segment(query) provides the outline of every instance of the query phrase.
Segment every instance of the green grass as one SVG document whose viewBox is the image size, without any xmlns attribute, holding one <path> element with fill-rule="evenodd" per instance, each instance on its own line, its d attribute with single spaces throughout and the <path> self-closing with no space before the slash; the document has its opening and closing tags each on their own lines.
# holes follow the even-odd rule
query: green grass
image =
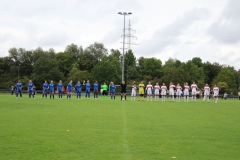
<svg viewBox="0 0 240 160">
<path fill-rule="evenodd" d="M 202 103 L 201 99 L 194 103 L 160 102 L 134 101 L 121 102 L 118 96 L 116 101 L 104 100 L 100 99 L 96 101 L 92 99 L 88 100 L 76 100 L 74 96 L 72 100 L 67 100 L 65 96 L 63 100 L 41 99 L 40 95 L 37 95 L 36 100 L 28 99 L 26 94 L 22 99 L 17 99 L 13 96 L 2 94 L 0 96 L 0 160 L 19 159 L 25 160 L 34 159 L 55 159 L 59 160 L 64 159 L 86 159 L 123 160 L 127 159 L 140 160 L 148 160 L 157 159 L 170 160 L 174 157 L 179 160 L 235 160 L 240 158 L 240 101 L 236 100 L 221 100 L 216 104 L 212 101 L 209 103 Z"/>
</svg>

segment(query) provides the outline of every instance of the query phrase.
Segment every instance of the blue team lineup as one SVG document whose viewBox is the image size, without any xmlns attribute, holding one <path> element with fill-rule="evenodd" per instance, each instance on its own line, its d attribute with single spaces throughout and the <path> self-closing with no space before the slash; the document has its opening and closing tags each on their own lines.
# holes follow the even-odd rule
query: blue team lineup
<svg viewBox="0 0 240 160">
<path fill-rule="evenodd" d="M 155 98 L 155 101 L 159 101 L 159 97 L 164 102 L 166 101 L 166 97 L 168 97 L 170 102 L 174 102 L 176 97 L 176 102 L 180 102 L 180 101 L 183 96 L 184 102 L 189 102 L 190 94 L 191 90 L 191 94 L 192 102 L 196 102 L 198 92 L 203 90 L 203 102 L 209 101 L 212 96 L 216 104 L 218 101 L 219 89 L 216 83 L 211 91 L 210 87 L 207 83 L 203 89 L 199 89 L 196 83 L 194 82 L 189 86 L 187 82 L 182 87 L 179 83 L 175 86 L 171 81 L 168 87 L 164 83 L 160 86 L 158 82 L 154 85 L 152 85 L 150 80 L 146 86 L 142 81 L 137 85 L 135 81 L 131 84 L 131 101 L 136 101 L 137 91 L 138 89 L 138 101 L 143 101 L 146 96 L 147 101 L 151 101 Z M 47 98 L 49 93 L 50 100 L 55 98 L 55 94 L 59 96 L 57 97 L 62 100 L 64 94 L 66 94 L 68 100 L 70 100 L 74 94 L 77 99 L 81 99 L 83 86 L 85 86 L 85 93 L 84 98 L 89 101 L 92 88 L 93 98 L 97 100 L 100 94 L 103 99 L 108 99 L 109 94 L 111 100 L 116 100 L 116 90 L 117 86 L 120 86 L 121 101 L 127 101 L 127 85 L 124 80 L 120 85 L 115 85 L 113 81 L 108 85 L 104 82 L 101 86 L 96 80 L 92 85 L 89 80 L 85 81 L 85 79 L 81 84 L 80 79 L 74 86 L 72 80 L 70 80 L 65 89 L 62 79 L 55 85 L 52 79 L 49 83 L 46 79 L 42 86 L 42 99 Z M 35 90 L 36 88 L 31 79 L 27 85 L 27 91 L 29 98 L 35 99 Z M 20 79 L 16 84 L 16 98 L 22 98 L 22 89 L 23 85 Z"/>
</svg>

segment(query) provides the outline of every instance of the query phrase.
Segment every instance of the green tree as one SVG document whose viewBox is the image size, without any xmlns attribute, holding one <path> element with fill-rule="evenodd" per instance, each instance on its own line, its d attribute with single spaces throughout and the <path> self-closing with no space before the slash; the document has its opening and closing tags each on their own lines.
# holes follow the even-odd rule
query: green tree
<svg viewBox="0 0 240 160">
<path fill-rule="evenodd" d="M 156 77 L 160 78 L 163 75 L 162 64 L 161 60 L 154 58 L 145 58 L 143 65 L 142 74 L 143 75 L 151 76 L 152 78 L 152 79 Z"/>
<path fill-rule="evenodd" d="M 108 55 L 110 56 L 104 56 L 101 61 L 96 65 L 94 67 L 92 71 L 92 75 L 94 80 L 98 80 L 99 83 L 103 83 L 104 82 L 109 83 L 110 81 L 114 81 L 116 83 L 120 83 L 121 71 L 120 67 L 120 63 L 117 58 L 112 55 Z"/>
<path fill-rule="evenodd" d="M 36 86 L 36 87 L 41 88 L 41 84 L 45 81 L 43 80 L 49 80 L 47 81 L 54 80 L 52 81 L 57 82 L 62 79 L 63 79 L 63 75 L 61 71 L 59 70 L 58 63 L 55 59 L 52 59 L 52 60 L 46 57 L 41 57 L 34 63 L 33 68 L 33 73 L 31 77 L 33 81 Z"/>
<path fill-rule="evenodd" d="M 79 70 L 76 66 L 73 66 L 69 74 L 68 75 L 68 81 L 73 80 L 73 84 L 74 83 L 76 84 L 79 79 L 82 83 L 83 80 L 92 80 L 92 78 L 91 74 L 87 71 L 86 70 L 84 71 Z"/>
<path fill-rule="evenodd" d="M 110 52 L 110 54 L 114 56 L 115 57 L 120 61 L 120 58 L 121 54 L 119 50 L 117 49 L 118 50 L 111 49 Z"/>
<path fill-rule="evenodd" d="M 229 89 L 229 87 L 227 83 L 225 82 L 218 82 L 218 86 L 220 91 L 219 90 L 220 94 L 224 94 L 226 92 L 230 92 Z"/>
<path fill-rule="evenodd" d="M 232 92 L 236 93 L 238 88 L 237 83 L 237 79 L 238 79 L 237 75 L 237 71 L 232 67 L 224 67 L 226 68 L 222 68 L 218 75 L 213 81 L 214 84 L 212 85 L 217 84 L 221 82 L 224 82 L 228 85 L 229 89 L 228 87 L 228 92 Z"/>
<path fill-rule="evenodd" d="M 182 85 L 188 80 L 190 75 L 186 72 L 185 72 L 183 68 L 179 67 L 180 68 L 173 67 L 169 68 L 171 67 L 167 68 L 166 68 L 164 72 L 164 76 L 162 77 L 162 81 L 166 83 L 167 85 L 169 82 L 173 82 L 175 84 L 180 83 Z"/>
<path fill-rule="evenodd" d="M 205 62 L 207 63 L 203 63 L 203 68 L 205 76 L 205 82 L 209 84 L 211 84 L 212 83 L 214 78 L 218 75 L 222 68 L 222 65 L 218 64 L 220 63 L 215 63 L 211 64 L 210 62 Z"/>
<path fill-rule="evenodd" d="M 136 62 L 136 58 L 133 53 L 132 50 L 128 50 L 124 56 L 124 65 L 126 81 L 133 80 L 137 78 Z"/>
<path fill-rule="evenodd" d="M 61 52 L 55 55 L 55 59 L 57 60 L 59 67 L 60 71 L 62 72 L 65 77 L 67 77 L 67 76 L 71 69 L 74 63 L 74 61 L 71 55 L 65 52 Z"/>
</svg>

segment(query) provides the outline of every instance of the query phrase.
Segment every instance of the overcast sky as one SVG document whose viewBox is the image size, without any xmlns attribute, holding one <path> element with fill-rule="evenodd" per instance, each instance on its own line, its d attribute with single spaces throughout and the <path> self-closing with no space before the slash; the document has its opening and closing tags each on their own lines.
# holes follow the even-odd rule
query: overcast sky
<svg viewBox="0 0 240 160">
<path fill-rule="evenodd" d="M 20 48 L 21 47 L 30 50 L 42 47 L 45 51 L 53 47 L 57 52 L 64 51 L 66 46 L 72 43 L 86 47 L 95 42 L 103 43 L 108 50 L 122 48 L 121 39 L 123 32 L 123 16 L 116 14 L 120 11 L 132 12 L 132 15 L 126 17 L 126 27 L 128 27 L 129 20 L 131 20 L 131 26 L 136 32 L 134 35 L 138 38 L 134 42 L 139 44 L 131 47 L 137 58 L 141 56 L 148 57 L 155 57 L 161 59 L 163 63 L 170 58 L 175 58 L 185 62 L 195 57 L 199 57 L 204 61 L 217 62 L 235 67 L 236 70 L 240 69 L 240 0 L 141 0 L 54 0 L 0 0 L 0 57 L 8 56 L 8 50 L 12 47 Z"/>
</svg>

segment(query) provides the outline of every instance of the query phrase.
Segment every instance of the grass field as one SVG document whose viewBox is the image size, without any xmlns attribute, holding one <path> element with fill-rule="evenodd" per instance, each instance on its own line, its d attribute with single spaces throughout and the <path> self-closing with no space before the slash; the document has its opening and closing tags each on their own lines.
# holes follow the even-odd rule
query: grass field
<svg viewBox="0 0 240 160">
<path fill-rule="evenodd" d="M 116 101 L 104 100 L 100 99 L 97 101 L 92 99 L 88 100 L 77 100 L 74 96 L 72 100 L 67 100 L 65 96 L 63 100 L 55 99 L 56 100 L 42 99 L 38 94 L 35 99 L 29 99 L 26 94 L 22 99 L 17 99 L 13 96 L 4 94 L 0 94 L 0 160 L 19 159 L 25 160 L 34 159 L 85 159 L 90 160 L 94 159 L 113 160 L 147 160 L 158 159 L 169 160 L 173 159 L 186 160 L 235 160 L 240 159 L 240 100 L 221 100 L 216 104 L 212 101 L 209 103 L 203 103 L 200 99 L 196 103 L 172 102 L 156 102 L 138 101 L 132 102 L 128 100 L 124 102 L 120 101 L 118 96 Z"/>
</svg>

